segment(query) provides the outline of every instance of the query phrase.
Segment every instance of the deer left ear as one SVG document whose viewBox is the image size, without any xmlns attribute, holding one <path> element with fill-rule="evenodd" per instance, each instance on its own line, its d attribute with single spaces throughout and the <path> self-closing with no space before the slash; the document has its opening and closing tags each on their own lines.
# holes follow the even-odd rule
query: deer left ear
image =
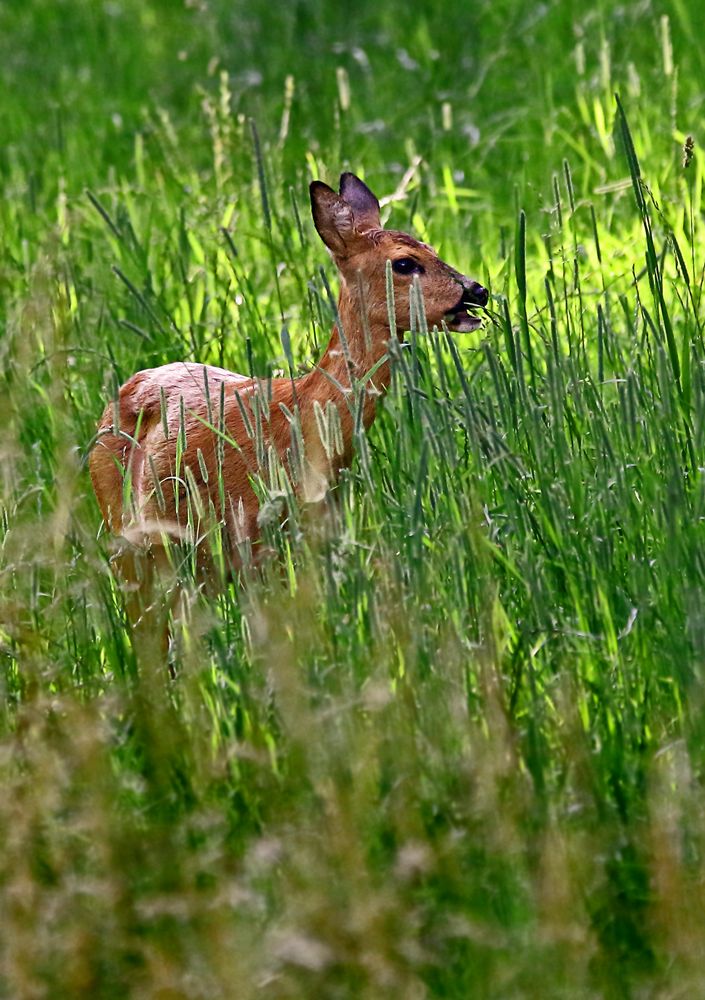
<svg viewBox="0 0 705 1000">
<path fill-rule="evenodd" d="M 345 255 L 347 246 L 354 236 L 354 212 L 350 205 L 325 183 L 318 181 L 313 181 L 310 185 L 310 194 L 313 220 L 316 228 L 323 242 L 334 255 L 341 257 Z"/>
<path fill-rule="evenodd" d="M 380 212 L 380 206 L 376 197 L 368 187 L 354 173 L 346 172 L 340 176 L 340 197 L 352 208 L 355 220 L 356 229 L 361 232 L 371 229 L 381 229 Z"/>
</svg>

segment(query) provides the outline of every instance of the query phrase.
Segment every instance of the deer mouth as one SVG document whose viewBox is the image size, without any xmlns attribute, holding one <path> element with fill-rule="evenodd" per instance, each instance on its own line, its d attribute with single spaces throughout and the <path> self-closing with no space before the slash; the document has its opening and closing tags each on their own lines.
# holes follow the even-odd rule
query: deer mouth
<svg viewBox="0 0 705 1000">
<path fill-rule="evenodd" d="M 445 314 L 445 320 L 448 328 L 456 332 L 470 332 L 482 326 L 482 320 L 475 310 L 486 307 L 489 297 L 487 290 L 473 281 L 469 287 L 464 286 L 462 294 L 459 301 L 454 308 Z"/>
<path fill-rule="evenodd" d="M 482 326 L 482 321 L 480 317 L 470 312 L 468 307 L 464 305 L 461 307 L 457 308 L 450 312 L 446 313 L 445 318 L 446 323 L 449 329 L 456 332 L 470 332 L 477 329 Z"/>
<path fill-rule="evenodd" d="M 476 306 L 462 299 L 455 308 L 445 314 L 445 320 L 449 329 L 456 332 L 470 332 L 477 329 L 482 326 L 482 319 L 475 312 Z"/>
</svg>

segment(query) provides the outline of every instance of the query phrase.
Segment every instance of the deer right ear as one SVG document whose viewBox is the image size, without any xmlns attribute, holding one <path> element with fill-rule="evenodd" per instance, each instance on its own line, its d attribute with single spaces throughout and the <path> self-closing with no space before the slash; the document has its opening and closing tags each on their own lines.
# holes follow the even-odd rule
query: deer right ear
<svg viewBox="0 0 705 1000">
<path fill-rule="evenodd" d="M 346 256 L 346 245 L 353 236 L 354 232 L 354 218 L 352 209 L 332 188 L 320 181 L 313 181 L 310 185 L 310 194 L 312 213 L 314 224 L 323 242 L 335 256 Z"/>
<path fill-rule="evenodd" d="M 340 178 L 340 195 L 353 209 L 358 230 L 381 229 L 380 212 L 380 206 L 378 200 L 371 190 L 355 175 L 349 172 L 344 172 Z"/>
</svg>

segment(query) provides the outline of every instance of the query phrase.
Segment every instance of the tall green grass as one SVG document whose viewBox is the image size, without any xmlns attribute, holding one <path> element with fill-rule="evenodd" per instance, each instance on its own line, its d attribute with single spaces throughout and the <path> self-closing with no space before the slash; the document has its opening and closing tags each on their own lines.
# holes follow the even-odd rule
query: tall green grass
<svg viewBox="0 0 705 1000">
<path fill-rule="evenodd" d="M 605 1 L 588 13 L 575 4 L 359 5 L 353 18 L 321 0 L 272 12 L 261 4 L 35 3 L 1 11 L 2 101 L 0 303 L 0 775 L 0 996 L 200 997 L 665 997 L 703 993 L 704 761 L 704 444 L 702 52 L 691 40 L 700 18 L 696 0 L 624 7 Z M 158 657 L 135 655 L 84 463 L 99 414 L 120 383 L 137 369 L 185 358 L 259 374 L 300 369 L 319 356 L 330 329 L 335 277 L 308 218 L 306 183 L 315 174 L 332 181 L 344 167 L 364 172 L 394 226 L 412 230 L 492 290 L 491 320 L 472 338 L 415 328 L 395 360 L 393 383 L 380 415 L 322 509 L 292 508 L 281 531 L 281 483 L 263 478 L 264 534 L 275 555 L 247 584 L 207 598 L 185 579 L 176 613 L 173 679 Z"/>
</svg>

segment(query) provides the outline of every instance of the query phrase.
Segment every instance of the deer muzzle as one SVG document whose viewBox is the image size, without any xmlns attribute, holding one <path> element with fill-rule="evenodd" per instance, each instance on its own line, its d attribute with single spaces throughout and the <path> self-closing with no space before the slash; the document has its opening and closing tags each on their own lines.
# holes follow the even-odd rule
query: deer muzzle
<svg viewBox="0 0 705 1000">
<path fill-rule="evenodd" d="M 489 291 L 477 282 L 469 279 L 463 279 L 462 284 L 462 293 L 456 306 L 446 314 L 446 322 L 450 330 L 458 332 L 470 332 L 482 326 L 482 319 L 473 311 L 479 308 L 485 308 L 489 300 Z"/>
</svg>

